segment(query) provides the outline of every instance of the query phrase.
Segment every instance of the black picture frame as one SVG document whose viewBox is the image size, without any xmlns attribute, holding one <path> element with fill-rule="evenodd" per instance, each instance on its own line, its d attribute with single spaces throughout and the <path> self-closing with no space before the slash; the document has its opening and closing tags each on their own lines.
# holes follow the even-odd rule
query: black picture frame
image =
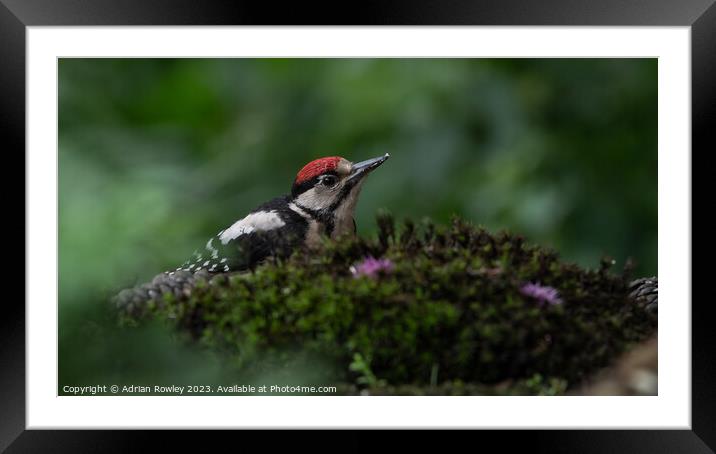
<svg viewBox="0 0 716 454">
<path fill-rule="evenodd" d="M 716 7 L 713 0 L 553 0 L 538 2 L 527 0 L 478 1 L 470 0 L 391 2 L 336 3 L 328 10 L 324 5 L 287 2 L 279 7 L 269 2 L 168 0 L 141 1 L 137 0 L 0 0 L 0 119 L 5 155 L 24 160 L 25 146 L 25 126 L 26 26 L 154 25 L 526 25 L 587 26 L 691 26 L 692 99 L 692 156 L 714 150 L 708 134 L 716 123 Z M 572 430 L 518 431 L 520 436 L 506 431 L 480 431 L 481 443 L 499 441 L 501 449 L 527 445 L 531 451 L 568 452 L 627 452 L 670 453 L 713 452 L 716 447 L 716 393 L 712 386 L 716 381 L 716 368 L 712 362 L 716 352 L 711 319 L 708 315 L 709 301 L 705 298 L 692 304 L 692 430 Z M 25 430 L 25 307 L 20 298 L 5 297 L 0 320 L 0 448 L 9 452 L 123 451 L 137 444 L 138 431 L 57 431 Z M 272 444 L 280 442 L 300 443 L 300 436 L 293 434 L 289 437 L 270 437 Z M 144 432 L 142 436 L 163 442 L 168 435 Z M 185 435 L 175 432 L 169 438 L 182 444 Z M 344 438 L 350 446 L 362 435 L 352 434 Z"/>
</svg>

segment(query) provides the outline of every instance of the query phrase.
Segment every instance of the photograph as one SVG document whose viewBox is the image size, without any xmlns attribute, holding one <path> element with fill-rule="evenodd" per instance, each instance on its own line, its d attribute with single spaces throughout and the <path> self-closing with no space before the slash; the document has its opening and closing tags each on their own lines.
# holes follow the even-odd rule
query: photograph
<svg viewBox="0 0 716 454">
<path fill-rule="evenodd" d="M 115 58 L 61 57 L 57 59 L 58 372 L 57 396 L 119 396 L 382 396 L 658 396 L 658 206 L 659 58 Z"/>
<path fill-rule="evenodd" d="M 26 182 L 5 192 L 8 203 L 23 191 L 24 296 L 5 298 L 0 324 L 0 453 L 127 452 L 188 447 L 197 438 L 241 437 L 240 448 L 257 441 L 342 451 L 376 449 L 372 436 L 396 431 L 423 444 L 424 437 L 464 435 L 511 452 L 713 454 L 716 446 L 713 321 L 708 300 L 696 296 L 703 242 L 694 242 L 695 171 L 710 169 L 698 162 L 713 150 L 713 121 L 716 117 L 716 0 L 647 1 L 527 0 L 342 4 L 340 8 L 243 2 L 0 0 L 0 117 L 5 155 L 9 178 L 20 168 Z M 300 442 L 322 431 L 319 443 Z M 290 437 L 273 437 L 273 430 L 291 431 Z"/>
</svg>

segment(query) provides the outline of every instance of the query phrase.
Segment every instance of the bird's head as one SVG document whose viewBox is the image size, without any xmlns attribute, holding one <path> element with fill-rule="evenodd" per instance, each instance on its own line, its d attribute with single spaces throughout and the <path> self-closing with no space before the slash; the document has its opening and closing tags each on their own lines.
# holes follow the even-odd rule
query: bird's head
<svg viewBox="0 0 716 454">
<path fill-rule="evenodd" d="M 298 173 L 294 181 L 291 192 L 293 200 L 298 206 L 316 212 L 333 213 L 337 216 L 350 216 L 352 221 L 352 214 L 365 177 L 389 158 L 389 153 L 383 156 L 354 163 L 340 157 L 336 156 L 317 159 L 305 165 Z"/>
</svg>

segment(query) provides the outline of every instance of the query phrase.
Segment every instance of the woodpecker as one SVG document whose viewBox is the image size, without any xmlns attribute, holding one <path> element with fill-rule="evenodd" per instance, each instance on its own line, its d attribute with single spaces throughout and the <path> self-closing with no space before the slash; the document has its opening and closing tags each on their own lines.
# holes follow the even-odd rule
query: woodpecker
<svg viewBox="0 0 716 454">
<path fill-rule="evenodd" d="M 387 160 L 391 156 L 387 153 L 383 156 L 355 163 L 338 156 L 325 157 L 309 162 L 296 175 L 289 194 L 275 198 L 261 205 L 208 240 L 203 249 L 195 251 L 192 257 L 175 270 L 166 274 L 172 275 L 177 271 L 223 273 L 251 268 L 269 256 L 285 257 L 299 247 L 315 248 L 320 245 L 322 236 L 333 238 L 348 234 L 356 234 L 354 212 L 361 189 L 367 175 Z"/>
</svg>

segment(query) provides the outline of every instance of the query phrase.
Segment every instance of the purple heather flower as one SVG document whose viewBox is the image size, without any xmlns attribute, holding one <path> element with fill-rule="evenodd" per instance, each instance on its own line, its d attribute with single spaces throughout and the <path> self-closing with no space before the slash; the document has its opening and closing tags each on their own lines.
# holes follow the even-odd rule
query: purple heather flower
<svg viewBox="0 0 716 454">
<path fill-rule="evenodd" d="M 538 283 L 525 283 L 520 289 L 520 291 L 523 295 L 534 298 L 543 303 L 547 303 L 551 305 L 560 304 L 562 303 L 558 292 L 555 288 L 548 286 L 543 286 Z"/>
<path fill-rule="evenodd" d="M 368 256 L 362 261 L 350 267 L 350 270 L 354 278 L 365 276 L 375 278 L 379 272 L 392 272 L 394 265 L 392 261 L 388 259 L 376 259 L 372 256 Z"/>
</svg>

